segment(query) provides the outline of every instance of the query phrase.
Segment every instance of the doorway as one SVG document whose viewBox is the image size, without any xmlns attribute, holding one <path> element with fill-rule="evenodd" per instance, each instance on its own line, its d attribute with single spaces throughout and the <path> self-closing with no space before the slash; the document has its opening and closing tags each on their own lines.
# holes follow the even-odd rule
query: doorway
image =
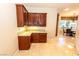
<svg viewBox="0 0 79 59">
<path fill-rule="evenodd" d="M 77 22 L 78 16 L 62 16 L 59 18 L 58 16 L 59 19 L 57 21 L 57 29 L 56 27 L 57 33 L 57 37 L 59 35 L 68 36 L 75 37 L 77 25 Z"/>
</svg>

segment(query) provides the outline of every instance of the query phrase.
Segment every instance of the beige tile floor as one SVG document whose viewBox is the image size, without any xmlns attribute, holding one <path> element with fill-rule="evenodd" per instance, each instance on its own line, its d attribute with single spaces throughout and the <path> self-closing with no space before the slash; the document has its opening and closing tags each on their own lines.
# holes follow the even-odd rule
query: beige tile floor
<svg viewBox="0 0 79 59">
<path fill-rule="evenodd" d="M 31 44 L 31 48 L 28 50 L 17 51 L 15 55 L 16 56 L 77 56 L 75 48 L 75 38 L 70 37 L 66 37 L 60 36 L 59 37 L 51 38 L 53 39 L 48 39 L 47 43 L 33 43 Z"/>
</svg>

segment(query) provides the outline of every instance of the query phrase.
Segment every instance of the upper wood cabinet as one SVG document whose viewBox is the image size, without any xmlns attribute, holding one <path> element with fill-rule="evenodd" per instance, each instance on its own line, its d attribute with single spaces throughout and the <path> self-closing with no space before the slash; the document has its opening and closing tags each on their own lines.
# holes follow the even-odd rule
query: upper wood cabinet
<svg viewBox="0 0 79 59">
<path fill-rule="evenodd" d="M 46 18 L 47 14 L 45 13 L 28 13 L 28 12 L 25 7 L 21 4 L 16 4 L 17 16 L 17 26 L 19 27 L 23 27 L 24 25 L 31 26 L 46 26 Z"/>
<path fill-rule="evenodd" d="M 46 15 L 48 14 L 44 13 L 29 13 L 28 16 L 28 25 L 31 26 L 46 26 Z"/>
<path fill-rule="evenodd" d="M 26 25 L 27 15 L 28 12 L 25 7 L 21 4 L 16 4 L 17 16 L 17 25 L 18 27 L 22 27 L 22 26 Z"/>
</svg>

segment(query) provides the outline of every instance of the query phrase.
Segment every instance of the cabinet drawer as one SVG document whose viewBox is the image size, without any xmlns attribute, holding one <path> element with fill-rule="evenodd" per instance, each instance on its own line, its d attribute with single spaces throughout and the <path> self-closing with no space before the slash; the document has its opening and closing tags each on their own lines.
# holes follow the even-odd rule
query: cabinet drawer
<svg viewBox="0 0 79 59">
<path fill-rule="evenodd" d="M 39 35 L 40 35 L 44 36 L 48 34 L 46 33 L 39 33 Z"/>
<path fill-rule="evenodd" d="M 39 33 L 39 37 L 42 38 L 43 38 L 47 37 L 47 33 Z"/>
</svg>

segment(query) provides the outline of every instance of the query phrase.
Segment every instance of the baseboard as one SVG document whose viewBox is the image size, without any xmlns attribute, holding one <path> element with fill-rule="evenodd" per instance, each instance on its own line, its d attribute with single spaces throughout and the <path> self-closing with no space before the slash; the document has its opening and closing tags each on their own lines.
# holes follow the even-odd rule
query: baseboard
<svg viewBox="0 0 79 59">
<path fill-rule="evenodd" d="M 12 56 L 16 56 L 16 53 L 20 51 L 18 50 L 16 50 Z"/>
</svg>

